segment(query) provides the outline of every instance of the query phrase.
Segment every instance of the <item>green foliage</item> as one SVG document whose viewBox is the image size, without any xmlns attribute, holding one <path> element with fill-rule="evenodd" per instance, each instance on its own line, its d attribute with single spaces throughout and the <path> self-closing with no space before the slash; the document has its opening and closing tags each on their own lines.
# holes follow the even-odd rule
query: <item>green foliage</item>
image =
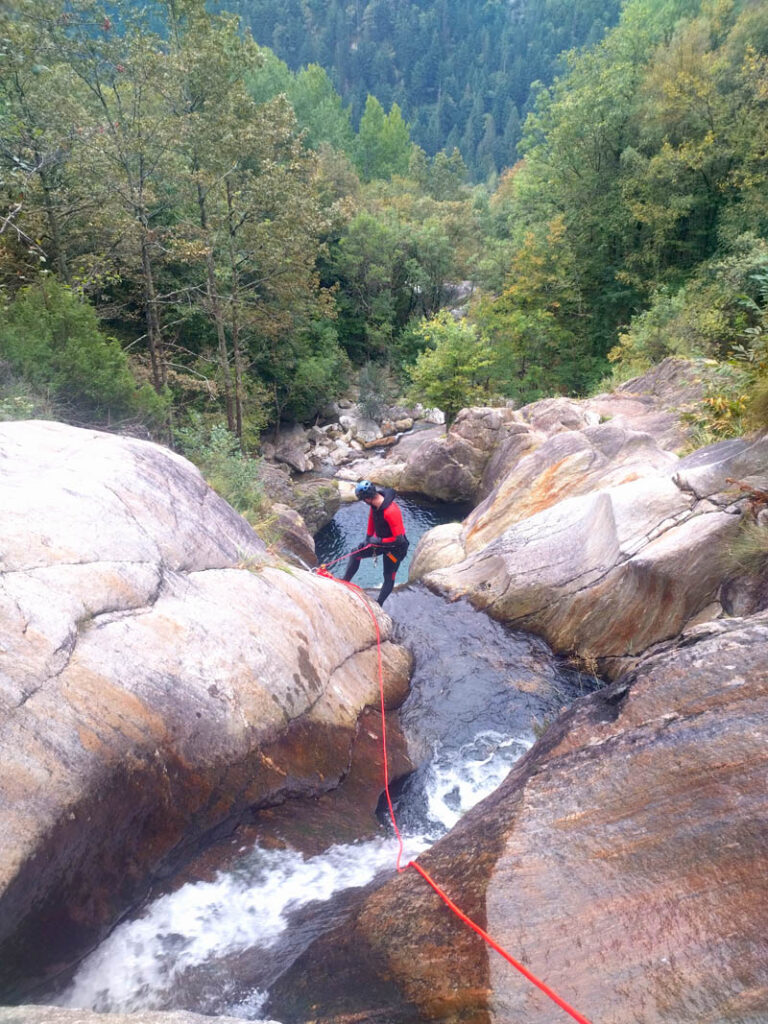
<svg viewBox="0 0 768 1024">
<path fill-rule="evenodd" d="M 455 321 L 449 313 L 441 312 L 431 319 L 423 321 L 419 329 L 427 347 L 408 371 L 412 385 L 409 397 L 430 406 L 437 406 L 445 412 L 447 428 L 461 409 L 470 405 L 487 402 L 490 396 L 489 383 L 495 356 L 490 346 L 479 334 L 475 327 L 463 321 Z"/>
<path fill-rule="evenodd" d="M 339 396 L 349 384 L 349 361 L 338 343 L 336 330 L 333 321 L 312 321 L 304 330 L 280 336 L 275 339 L 262 338 L 255 350 L 253 367 L 271 400 L 272 410 L 272 422 L 279 423 L 281 419 L 304 421 L 312 419 L 322 407 Z"/>
<path fill-rule="evenodd" d="M 768 527 L 759 523 L 744 519 L 740 529 L 730 545 L 728 554 L 732 567 L 749 576 L 755 578 L 762 577 L 768 567 Z"/>
<path fill-rule="evenodd" d="M 768 374 L 762 373 L 755 377 L 750 390 L 745 419 L 748 430 L 768 431 Z"/>
<path fill-rule="evenodd" d="M 662 289 L 654 295 L 650 307 L 634 318 L 628 330 L 619 336 L 619 343 L 608 356 L 616 364 L 631 364 L 639 373 L 669 355 L 692 357 L 725 358 L 736 353 L 747 362 L 756 360 L 757 352 L 744 342 L 759 343 L 768 295 L 761 282 L 768 279 L 768 242 L 744 235 L 730 255 L 703 262 L 687 282 L 677 290 Z"/>
<path fill-rule="evenodd" d="M 416 183 L 421 190 L 435 199 L 453 201 L 461 199 L 463 195 L 463 188 L 468 176 L 467 168 L 458 148 L 454 147 L 450 155 L 443 150 L 438 151 L 430 162 L 424 150 L 418 146 L 412 146 L 409 161 L 408 174 Z"/>
<path fill-rule="evenodd" d="M 345 108 L 325 69 L 316 64 L 311 64 L 295 73 L 269 49 L 263 47 L 260 51 L 260 65 L 249 71 L 246 79 L 250 95 L 259 103 L 265 103 L 284 93 L 295 112 L 298 125 L 304 132 L 305 144 L 310 148 L 316 149 L 321 143 L 327 143 L 336 149 L 352 152 L 354 137 L 349 110 Z"/>
<path fill-rule="evenodd" d="M 440 204 L 427 200 L 425 205 L 411 194 L 398 194 L 371 201 L 370 208 L 355 214 L 330 252 L 329 269 L 338 284 L 339 338 L 354 363 L 361 364 L 369 360 L 393 362 L 398 370 L 409 353 L 401 348 L 400 337 L 413 319 L 434 313 L 444 302 L 446 283 L 457 270 L 457 247 L 453 237 L 456 228 L 438 208 Z M 453 203 L 451 207 L 449 216 L 457 213 Z"/>
<path fill-rule="evenodd" d="M 584 303 L 576 261 L 569 245 L 563 218 L 555 218 L 550 222 L 527 233 L 514 254 L 504 290 L 498 298 L 481 302 L 476 312 L 477 322 L 492 342 L 495 357 L 494 376 L 500 391 L 523 404 L 553 393 L 573 393 L 585 389 L 597 374 L 600 365 L 591 352 L 591 339 L 578 330 L 584 317 Z"/>
<path fill-rule="evenodd" d="M 364 415 L 368 418 L 374 420 L 380 419 L 388 406 L 392 404 L 396 396 L 397 389 L 389 368 L 381 364 L 368 362 L 361 369 L 358 375 L 359 398 L 358 403 Z"/>
<path fill-rule="evenodd" d="M 702 355 L 728 364 L 747 383 L 709 393 L 700 430 L 712 437 L 766 423 L 768 230 L 768 6 L 745 0 L 627 0 L 614 30 L 602 32 L 618 13 L 618 0 L 487 2 L 362 0 L 354 9 L 336 0 L 249 0 L 248 16 L 293 69 L 253 41 L 232 16 L 211 16 L 202 0 L 144 8 L 117 0 L 106 21 L 96 0 L 21 0 L 0 14 L 0 189 L 7 213 L 0 234 L 0 280 L 11 306 L 4 344 L 25 392 L 68 404 L 71 415 L 107 418 L 141 415 L 142 396 L 157 411 L 168 400 L 136 388 L 132 369 L 177 407 L 216 416 L 248 448 L 267 419 L 307 418 L 348 383 L 352 365 L 381 364 L 397 379 L 405 366 L 427 366 L 425 380 L 440 378 L 439 356 L 455 355 L 447 322 L 426 333 L 423 323 L 448 303 L 452 284 L 471 279 L 476 288 L 464 339 L 472 354 L 486 347 L 488 363 L 456 373 L 482 401 L 495 394 L 526 401 L 545 395 L 581 393 L 607 370 L 610 351 L 617 377 L 641 371 L 667 354 Z M 53 275 L 75 303 L 58 320 L 76 325 L 47 335 L 46 316 L 23 312 L 31 282 L 52 295 Z M 552 45 L 595 44 L 563 59 L 553 82 Z M 100 336 L 97 323 L 106 324 L 132 358 L 123 366 L 121 347 Z M 83 294 L 100 316 L 90 327 L 75 317 L 89 308 Z M 487 186 L 467 187 L 464 160 Z"/>
<path fill-rule="evenodd" d="M 634 318 L 628 330 L 619 336 L 619 343 L 608 355 L 614 366 L 613 384 L 640 373 L 667 356 L 702 357 L 721 362 L 709 384 L 701 409 L 688 419 L 698 428 L 694 440 L 706 443 L 717 438 L 739 435 L 751 427 L 761 428 L 768 423 L 763 404 L 764 382 L 768 372 L 768 243 L 753 236 L 743 236 L 736 243 L 731 254 L 703 262 L 686 284 L 674 292 L 665 288 L 656 294 L 649 309 Z"/>
<path fill-rule="evenodd" d="M 410 129 L 403 119 L 401 110 L 397 103 L 393 104 L 389 114 L 385 114 L 380 102 L 373 96 L 369 96 L 361 120 L 355 146 L 355 162 L 363 180 L 386 179 L 396 175 L 405 175 L 408 170 L 411 151 Z"/>
<path fill-rule="evenodd" d="M 0 327 L 0 356 L 20 378 L 34 389 L 47 390 L 71 419 L 101 423 L 137 419 L 150 423 L 162 421 L 167 409 L 167 402 L 147 385 L 139 385 L 118 342 L 102 334 L 94 309 L 82 297 L 52 278 L 45 278 L 37 285 L 22 289 L 6 311 L 4 322 Z"/>
<path fill-rule="evenodd" d="M 715 364 L 705 384 L 705 393 L 700 405 L 693 411 L 682 414 L 683 421 L 692 425 L 693 429 L 687 448 L 691 451 L 716 441 L 743 435 L 748 428 L 747 413 L 752 382 L 751 374 L 742 369 L 727 363 L 719 364 Z"/>
<path fill-rule="evenodd" d="M 513 5 L 497 0 L 474 5 L 463 0 L 405 0 L 394 5 L 383 0 L 362 0 L 354 5 L 335 0 L 231 0 L 230 7 L 240 13 L 260 43 L 270 47 L 295 70 L 314 63 L 328 69 L 346 104 L 350 104 L 354 123 L 359 122 L 370 94 L 388 109 L 396 102 L 412 127 L 413 140 L 431 157 L 440 150 L 458 147 L 475 180 L 483 180 L 515 162 L 521 122 L 532 105 L 531 82 L 551 82 L 558 68 L 559 54 L 575 46 L 597 42 L 619 14 L 619 0 L 521 0 Z"/>
<path fill-rule="evenodd" d="M 221 495 L 230 505 L 247 518 L 255 521 L 264 511 L 267 503 L 260 477 L 260 461 L 242 453 L 238 438 L 222 423 L 207 423 L 199 413 L 192 413 L 188 424 L 175 430 L 175 440 L 184 455 L 198 466 L 209 485 Z"/>
<path fill-rule="evenodd" d="M 33 419 L 61 419 L 61 414 L 48 395 L 36 392 L 30 386 L 16 379 L 7 366 L 0 368 L 0 421 L 9 421 Z"/>
</svg>

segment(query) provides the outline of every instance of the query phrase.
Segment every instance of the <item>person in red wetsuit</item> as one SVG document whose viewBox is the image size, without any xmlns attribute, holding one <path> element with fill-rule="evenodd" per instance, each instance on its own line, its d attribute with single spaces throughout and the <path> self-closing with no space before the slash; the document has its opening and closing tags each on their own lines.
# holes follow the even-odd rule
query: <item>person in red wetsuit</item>
<svg viewBox="0 0 768 1024">
<path fill-rule="evenodd" d="M 358 483 L 355 488 L 356 498 L 365 502 L 369 507 L 369 512 L 365 544 L 351 555 L 343 578 L 346 582 L 352 580 L 358 569 L 362 558 L 373 557 L 378 554 L 383 554 L 383 584 L 376 600 L 382 605 L 393 589 L 396 573 L 409 547 L 401 512 L 394 500 L 395 492 L 390 488 L 377 489 L 370 481 L 365 480 Z"/>
</svg>

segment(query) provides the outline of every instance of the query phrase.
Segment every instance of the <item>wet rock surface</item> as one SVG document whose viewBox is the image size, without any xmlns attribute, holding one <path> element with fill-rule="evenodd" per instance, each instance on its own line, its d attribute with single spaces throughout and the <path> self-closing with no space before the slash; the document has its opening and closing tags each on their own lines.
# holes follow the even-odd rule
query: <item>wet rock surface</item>
<svg viewBox="0 0 768 1024">
<path fill-rule="evenodd" d="M 98 937 L 145 891 L 149 881 L 183 863 L 205 841 L 231 829 L 251 809 L 328 791 L 347 773 L 362 710 L 378 703 L 375 632 L 364 606 L 337 584 L 271 561 L 250 526 L 209 488 L 191 464 L 159 446 L 51 423 L 0 424 L 0 517 L 3 537 L 0 609 L 3 643 L 0 664 L 0 825 L 0 985 L 8 995 L 21 991 L 32 973 L 54 972 Z M 389 619 L 381 614 L 387 699 L 397 704 L 406 692 L 410 658 L 389 639 Z"/>
<path fill-rule="evenodd" d="M 212 1014 L 238 1011 L 252 1016 L 262 995 L 319 934 L 341 925 L 359 901 L 362 886 L 383 882 L 394 873 L 397 844 L 383 825 L 381 800 L 378 822 L 373 814 L 381 778 L 381 721 L 371 709 L 361 716 L 349 771 L 342 783 L 326 794 L 263 809 L 231 837 L 212 846 L 152 894 L 154 898 L 132 920 L 124 922 L 82 966 L 61 997 L 69 1005 L 83 1005 L 106 1010 L 183 1007 Z M 398 711 L 387 716 L 388 758 L 398 821 L 408 849 L 418 848 L 444 834 L 469 806 L 494 789 L 533 740 L 533 726 L 595 684 L 557 659 L 540 639 L 514 633 L 463 603 L 448 604 L 421 587 L 398 591 L 389 599 L 398 637 L 414 649 L 416 665 L 409 696 Z"/>
<path fill-rule="evenodd" d="M 373 479 L 379 461 L 397 487 L 407 464 L 421 472 L 422 490 L 455 486 L 483 501 L 465 522 L 436 528 L 420 544 L 412 567 L 436 592 L 542 635 L 617 681 L 560 715 L 497 791 L 420 860 L 463 909 L 591 1020 L 614 1024 L 763 1024 L 768 1017 L 768 975 L 765 961 L 768 624 L 765 575 L 733 576 L 728 550 L 750 504 L 742 488 L 768 489 L 767 440 L 728 441 L 681 459 L 674 451 L 685 437 L 678 410 L 701 393 L 700 373 L 675 360 L 613 394 L 579 402 L 558 398 L 520 410 L 471 410 L 448 439 L 406 437 L 363 475 Z M 373 834 L 378 770 L 376 693 L 360 685 L 375 678 L 370 619 L 331 584 L 273 563 L 249 527 L 213 494 L 187 462 L 154 446 L 46 424 L 0 425 L 0 471 L 3 475 L 0 605 L 4 649 L 0 654 L 0 823 L 0 983 L 13 998 L 30 960 L 50 974 L 103 933 L 122 910 L 185 863 L 205 876 L 251 835 L 314 854 L 332 834 Z M 458 923 L 410 870 L 382 888 L 333 901 L 320 936 L 310 915 L 298 911 L 296 940 L 270 954 L 273 1006 L 280 1021 L 454 1021 L 551 1023 L 560 1012 Z M 389 702 L 401 702 L 409 663 L 383 615 Z M 189 1004 L 216 1013 L 216 977 L 190 980 Z M 390 773 L 400 777 L 411 764 L 395 726 Z M 254 975 L 254 956 L 231 959 L 232 978 L 245 987 Z M 49 1024 L 43 1008 L 20 1008 L 8 1024 Z M 407 593 L 395 594 L 408 618 L 419 621 Z M 294 483 L 276 470 L 275 494 Z"/>
<path fill-rule="evenodd" d="M 701 626 L 686 642 L 654 650 L 625 679 L 578 701 L 554 723 L 496 791 L 418 861 L 464 910 L 517 958 L 588 1018 L 614 1024 L 702 1024 L 762 1024 L 768 1014 L 768 966 L 764 954 L 764 909 L 768 895 L 768 725 L 768 615 Z M 317 941 L 272 991 L 286 1021 L 333 1021 L 341 1011 L 360 1021 L 411 1021 L 414 1005 L 423 1020 L 551 1023 L 559 1011 L 450 913 L 412 869 L 367 897 L 345 928 Z M 382 1006 L 381 983 L 391 978 L 389 994 Z M 359 998 L 349 1002 L 353 978 Z M 379 995 L 367 997 L 369 979 Z"/>
<path fill-rule="evenodd" d="M 167 1012 L 144 1011 L 140 1013 L 111 1014 L 107 1016 L 92 1011 L 71 1009 L 54 1006 L 30 1005 L 23 1005 L 15 1007 L 0 1007 L 0 1024 L 104 1024 L 105 1020 L 112 1024 L 206 1024 L 211 1018 L 182 1010 Z M 236 1018 L 218 1017 L 220 1024 L 240 1024 L 240 1020 Z M 266 1021 L 262 1024 L 271 1024 Z"/>
</svg>

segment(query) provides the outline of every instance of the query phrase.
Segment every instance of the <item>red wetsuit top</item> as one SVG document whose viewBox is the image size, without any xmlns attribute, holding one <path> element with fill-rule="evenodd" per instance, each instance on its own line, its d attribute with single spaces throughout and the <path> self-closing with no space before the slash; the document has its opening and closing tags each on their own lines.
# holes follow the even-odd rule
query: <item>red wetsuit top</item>
<svg viewBox="0 0 768 1024">
<path fill-rule="evenodd" d="M 395 544 L 399 538 L 405 537 L 405 530 L 401 512 L 398 506 L 394 502 L 394 491 L 390 488 L 386 488 L 379 492 L 384 496 L 384 503 L 377 509 L 370 506 L 367 530 L 367 536 L 376 536 L 383 544 Z"/>
</svg>

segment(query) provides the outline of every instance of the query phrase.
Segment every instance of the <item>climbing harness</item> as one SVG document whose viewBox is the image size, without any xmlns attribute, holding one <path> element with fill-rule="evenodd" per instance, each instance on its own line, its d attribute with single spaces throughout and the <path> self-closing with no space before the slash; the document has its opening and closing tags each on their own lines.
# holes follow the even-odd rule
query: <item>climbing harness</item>
<svg viewBox="0 0 768 1024">
<path fill-rule="evenodd" d="M 403 873 L 409 868 L 414 869 L 435 892 L 451 911 L 514 968 L 580 1024 L 592 1024 L 589 1020 L 571 1006 L 505 950 L 483 929 L 462 912 L 425 870 L 415 860 L 409 860 L 405 865 L 401 864 L 404 847 L 403 840 L 396 819 L 389 788 L 389 779 L 381 638 L 378 622 L 370 600 L 361 587 L 351 582 L 339 579 L 327 570 L 330 566 L 373 545 L 367 545 L 362 548 L 312 569 L 314 574 L 333 580 L 358 594 L 362 599 L 374 626 L 377 646 L 377 662 L 382 732 L 384 787 L 389 815 L 398 844 L 396 867 L 397 873 Z"/>
</svg>

